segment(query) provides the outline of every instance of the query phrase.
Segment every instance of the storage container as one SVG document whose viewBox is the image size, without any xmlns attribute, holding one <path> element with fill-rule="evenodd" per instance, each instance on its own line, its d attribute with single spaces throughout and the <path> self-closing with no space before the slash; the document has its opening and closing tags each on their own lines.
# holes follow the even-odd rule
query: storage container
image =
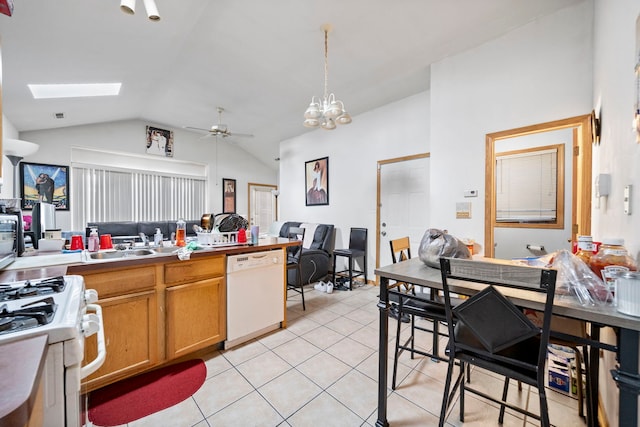
<svg viewBox="0 0 640 427">
<path fill-rule="evenodd" d="M 616 280 L 617 286 L 617 310 L 622 313 L 634 316 L 640 316 L 640 273 L 628 271 L 630 272 L 619 272 Z"/>
</svg>

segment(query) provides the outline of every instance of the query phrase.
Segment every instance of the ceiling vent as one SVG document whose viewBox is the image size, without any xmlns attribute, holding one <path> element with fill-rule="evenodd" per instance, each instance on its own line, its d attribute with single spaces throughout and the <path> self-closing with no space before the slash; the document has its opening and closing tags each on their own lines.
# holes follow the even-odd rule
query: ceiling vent
<svg viewBox="0 0 640 427">
<path fill-rule="evenodd" d="M 64 113 L 55 113 L 54 116 L 57 119 L 63 119 L 64 117 Z"/>
</svg>

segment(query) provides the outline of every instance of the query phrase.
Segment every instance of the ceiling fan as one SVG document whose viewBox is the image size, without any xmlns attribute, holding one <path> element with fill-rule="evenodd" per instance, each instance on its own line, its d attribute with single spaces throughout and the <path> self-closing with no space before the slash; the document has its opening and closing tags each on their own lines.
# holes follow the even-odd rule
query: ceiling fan
<svg viewBox="0 0 640 427">
<path fill-rule="evenodd" d="M 186 126 L 183 128 L 207 132 L 210 134 L 207 136 L 218 136 L 227 137 L 231 136 L 246 137 L 254 137 L 250 134 L 245 134 L 232 132 L 228 129 L 227 125 L 222 123 L 222 113 L 225 111 L 223 107 L 217 107 L 218 115 L 218 123 L 213 125 L 210 129 L 199 128 Z"/>
</svg>

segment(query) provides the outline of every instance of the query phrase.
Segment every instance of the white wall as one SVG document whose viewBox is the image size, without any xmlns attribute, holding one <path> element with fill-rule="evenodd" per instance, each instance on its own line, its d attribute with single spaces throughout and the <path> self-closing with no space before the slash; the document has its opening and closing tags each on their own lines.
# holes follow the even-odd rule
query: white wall
<svg viewBox="0 0 640 427">
<path fill-rule="evenodd" d="M 484 244 L 485 150 L 485 134 L 585 114 L 591 112 L 592 22 L 592 3 L 586 2 L 532 22 L 482 46 L 434 64 L 431 71 L 431 139 L 432 143 L 431 158 L 432 185 L 431 190 L 432 221 L 434 226 L 448 229 L 452 235 L 472 237 L 480 244 Z M 455 219 L 455 203 L 472 200 L 472 219 Z M 479 197 L 475 199 L 463 199 L 463 190 L 479 189 Z"/>
<path fill-rule="evenodd" d="M 267 184 L 275 184 L 277 174 L 248 153 L 227 140 L 211 138 L 201 139 L 199 135 L 179 129 L 174 129 L 174 159 L 209 164 L 209 190 L 206 201 L 209 212 L 218 213 L 222 212 L 222 195 L 221 184 L 222 178 L 237 179 L 237 213 L 244 215 L 248 214 L 248 201 L 247 186 L 248 182 Z M 23 160 L 29 162 L 70 165 L 70 150 L 72 146 L 88 147 L 120 152 L 133 153 L 146 156 L 146 126 L 150 125 L 166 129 L 172 129 L 162 124 L 135 120 L 26 132 L 20 133 L 20 139 L 38 143 L 41 148 L 34 154 Z M 69 228 L 71 224 L 70 212 L 57 212 L 57 225 L 64 230 Z M 11 197 L 13 187 L 5 180 L 0 197 Z M 152 159 L 158 156 L 147 155 Z M 71 207 L 75 201 L 70 200 Z"/>
<path fill-rule="evenodd" d="M 593 106 L 600 106 L 602 123 L 601 144 L 594 149 L 594 176 L 599 173 L 610 173 L 612 194 L 606 199 L 601 199 L 599 208 L 594 208 L 592 233 L 595 239 L 600 240 L 604 237 L 623 237 L 627 248 L 637 261 L 640 256 L 640 171 L 640 147 L 631 128 L 636 94 L 634 71 L 640 49 L 636 42 L 636 23 L 640 13 L 640 3 L 636 0 L 595 0 Z M 601 364 L 600 391 L 609 420 L 609 425 L 618 425 L 618 390 L 609 373 L 616 363 L 613 355 L 605 351 Z M 623 187 L 629 184 L 633 185 L 631 216 L 623 213 Z M 602 334 L 615 344 L 615 335 L 608 328 Z"/>
<path fill-rule="evenodd" d="M 0 179 L 0 198 L 12 198 L 13 190 L 13 175 L 14 171 L 13 166 L 6 156 L 2 155 L 2 176 Z M 2 129 L 3 139 L 9 138 L 14 139 L 18 139 L 19 133 L 13 125 L 3 114 L 2 117 Z"/>
<path fill-rule="evenodd" d="M 377 109 L 354 117 L 351 124 L 337 127 L 334 131 L 314 130 L 299 137 L 282 142 L 280 148 L 280 174 L 279 219 L 284 220 L 333 224 L 336 228 L 336 248 L 348 248 L 349 231 L 350 227 L 364 227 L 368 229 L 369 277 L 373 278 L 373 270 L 375 266 L 376 192 L 377 161 L 425 152 L 429 152 L 429 92 L 423 92 Z M 329 206 L 305 206 L 305 179 L 304 170 L 305 162 L 323 157 L 329 157 Z M 343 99 L 347 106 L 349 99 Z"/>
<path fill-rule="evenodd" d="M 347 247 L 349 226 L 366 226 L 370 231 L 369 254 L 375 253 L 376 161 L 421 152 L 431 152 L 431 186 L 430 211 L 432 227 L 447 229 L 454 235 L 472 238 L 481 245 L 484 240 L 484 207 L 485 135 L 489 133 L 589 113 L 592 108 L 592 2 L 586 2 L 532 22 L 497 39 L 466 52 L 446 59 L 431 66 L 431 90 L 355 117 L 351 125 L 331 132 L 317 130 L 281 143 L 280 151 L 281 219 L 333 223 L 338 229 L 336 247 Z M 304 196 L 304 162 L 329 155 L 330 171 L 330 205 L 321 207 L 306 207 Z M 472 199 L 472 219 L 455 219 L 455 202 L 471 200 L 463 198 L 463 191 L 469 189 L 479 190 L 479 197 Z M 376 263 L 372 259 L 369 269 Z"/>
</svg>

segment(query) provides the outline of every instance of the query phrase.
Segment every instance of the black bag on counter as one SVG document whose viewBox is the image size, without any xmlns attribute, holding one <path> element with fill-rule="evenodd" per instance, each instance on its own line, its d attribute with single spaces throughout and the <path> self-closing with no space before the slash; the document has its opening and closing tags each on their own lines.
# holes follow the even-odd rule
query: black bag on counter
<svg viewBox="0 0 640 427">
<path fill-rule="evenodd" d="M 448 234 L 446 230 L 441 230 L 432 228 L 426 231 L 421 241 L 419 249 L 419 257 L 422 262 L 431 267 L 440 269 L 440 257 L 449 257 L 467 259 L 472 258 L 469 250 L 465 244 L 454 236 Z"/>
<path fill-rule="evenodd" d="M 240 230 L 241 228 L 248 229 L 248 221 L 240 215 L 236 214 L 223 214 L 225 213 L 215 215 L 215 226 L 219 232 L 234 232 Z"/>
</svg>

